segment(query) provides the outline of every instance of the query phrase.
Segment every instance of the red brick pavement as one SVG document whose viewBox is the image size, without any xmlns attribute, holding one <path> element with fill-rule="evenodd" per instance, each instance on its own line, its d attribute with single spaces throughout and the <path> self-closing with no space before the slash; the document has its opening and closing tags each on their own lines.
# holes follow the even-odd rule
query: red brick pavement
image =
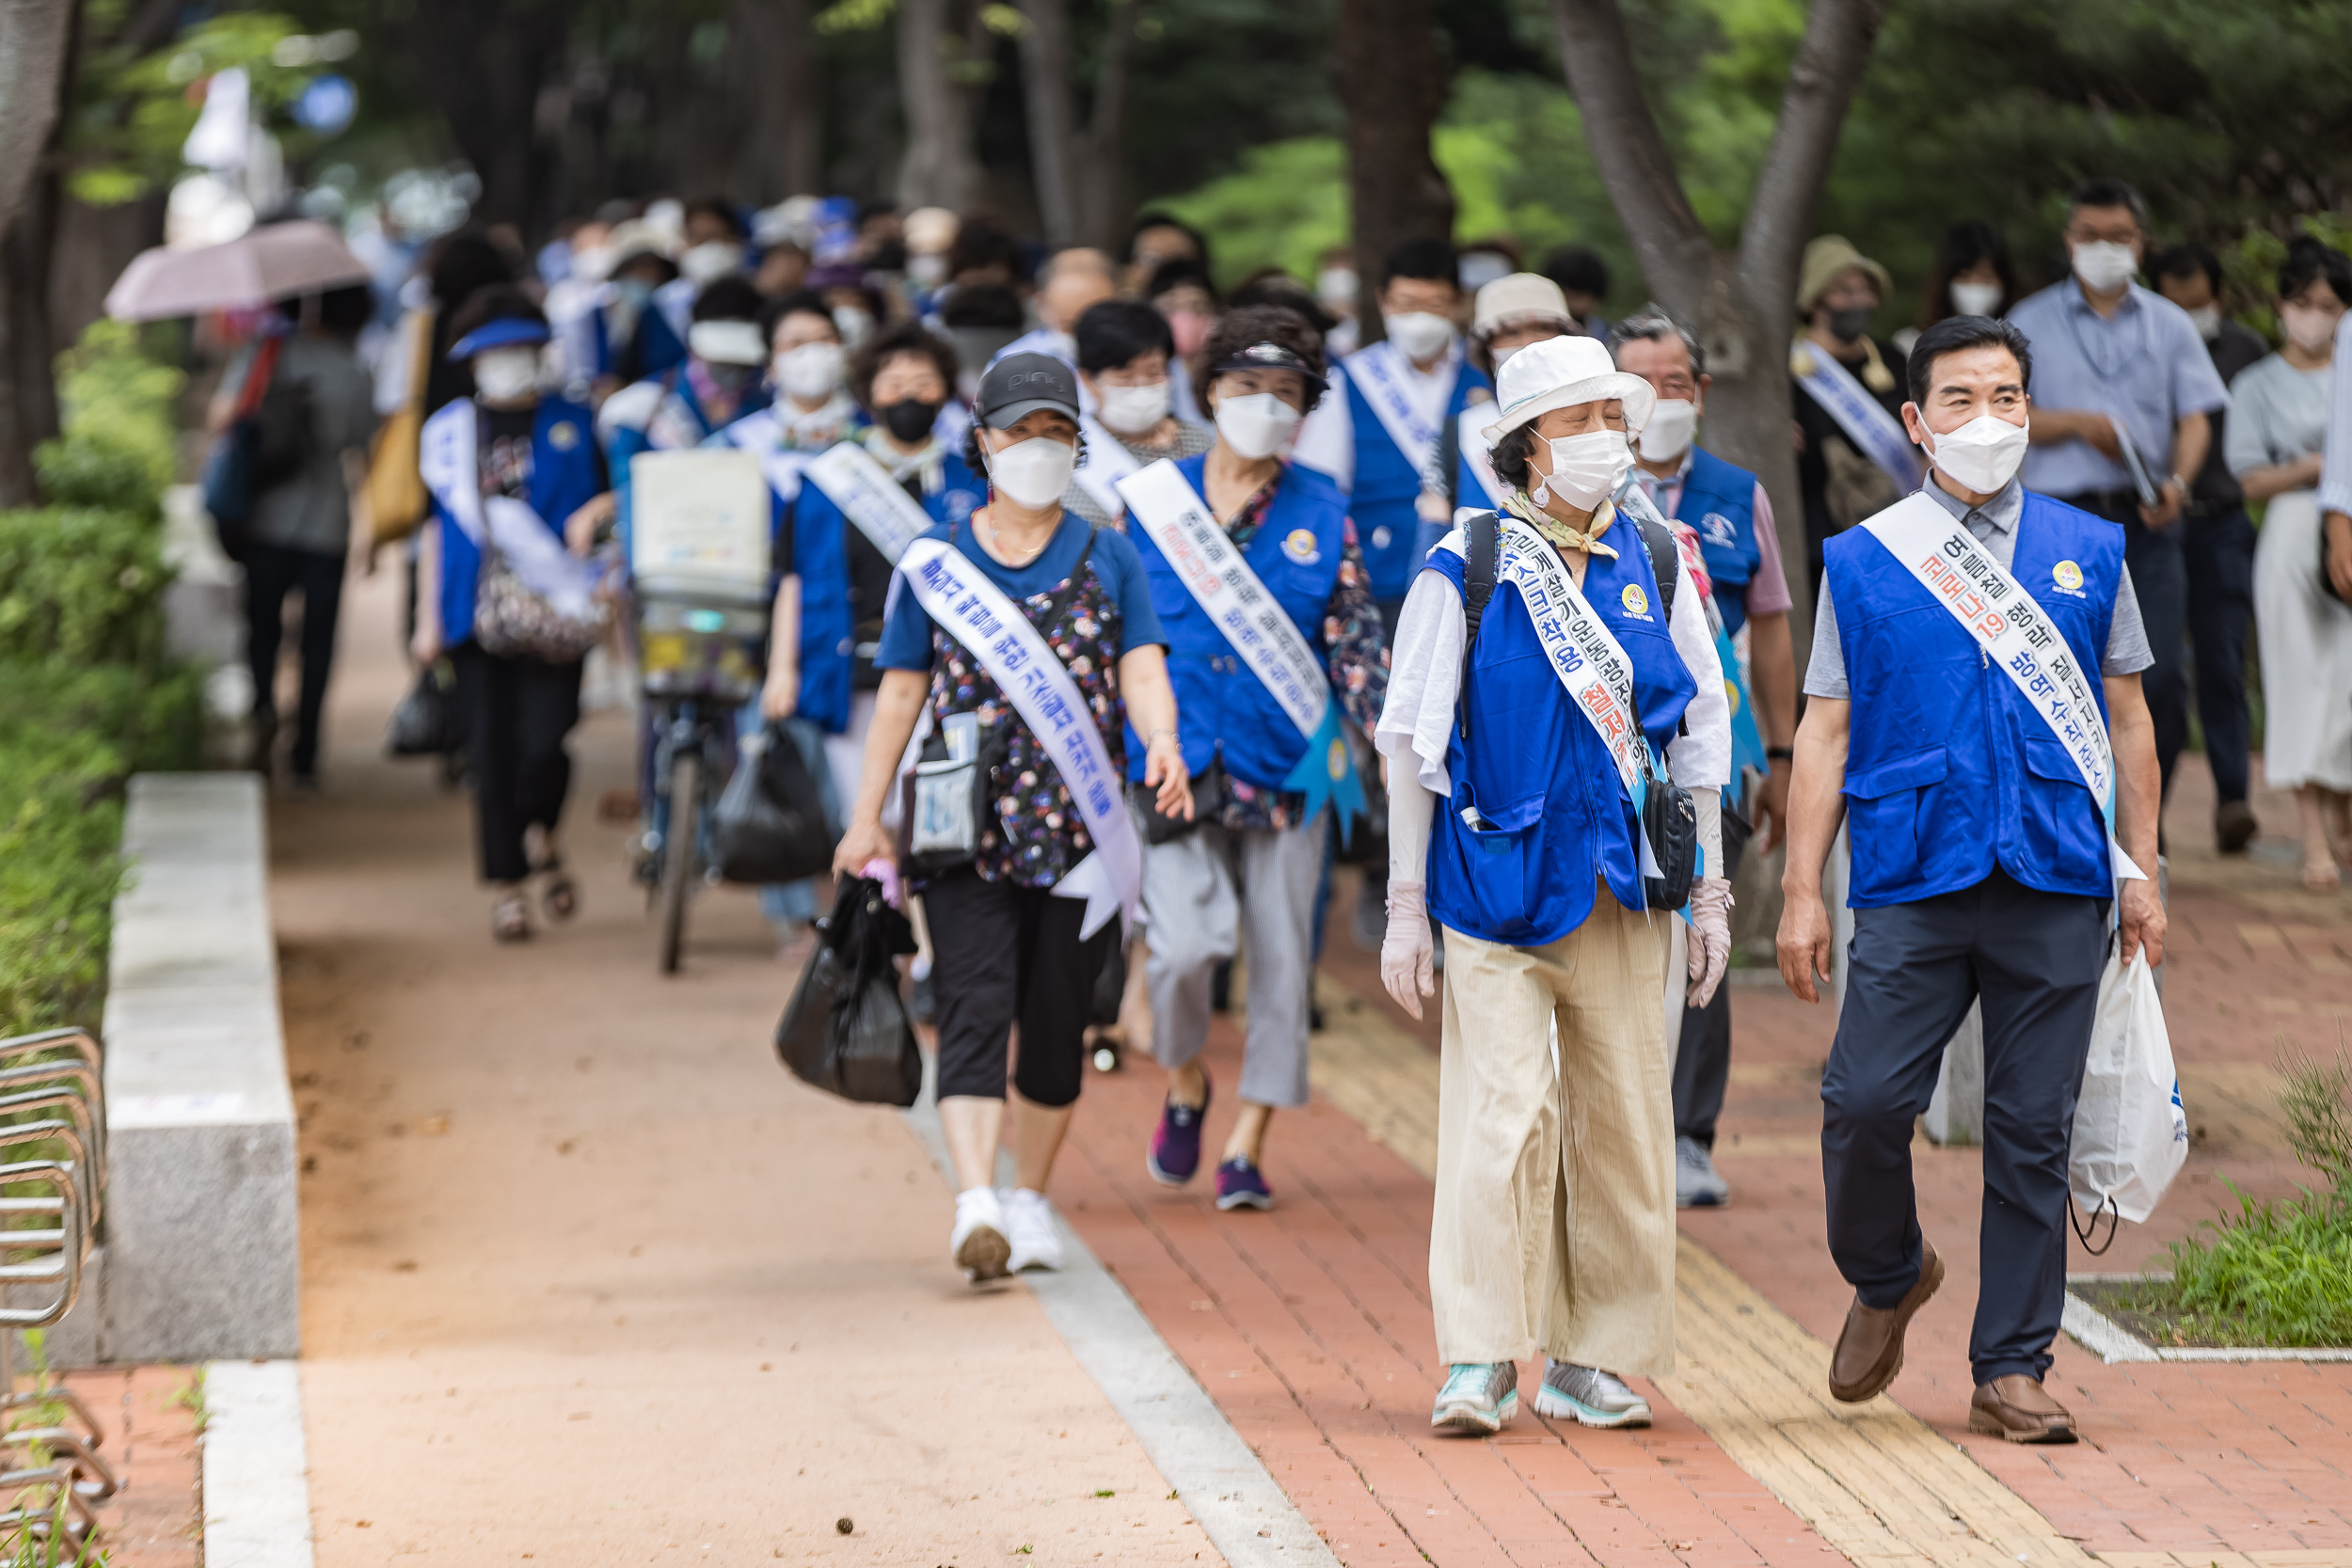
<svg viewBox="0 0 2352 1568">
<path fill-rule="evenodd" d="M 196 1370 L 182 1366 L 103 1367 L 69 1372 L 61 1380 L 87 1405 L 104 1438 L 98 1451 L 121 1483 L 116 1496 L 98 1507 L 101 1524 L 99 1543 L 113 1568 L 196 1568 L 201 1560 L 199 1439 L 196 1412 L 183 1397 L 193 1384 Z"/>
</svg>

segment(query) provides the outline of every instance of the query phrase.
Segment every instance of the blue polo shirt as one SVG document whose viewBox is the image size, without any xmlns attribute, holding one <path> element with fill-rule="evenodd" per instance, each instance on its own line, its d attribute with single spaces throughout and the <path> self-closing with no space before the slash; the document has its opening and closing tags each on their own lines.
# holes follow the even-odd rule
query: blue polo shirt
<svg viewBox="0 0 2352 1568">
<path fill-rule="evenodd" d="M 2136 284 L 2130 285 L 2112 317 L 2104 317 L 2091 308 L 2072 276 L 2014 305 L 2008 317 L 2029 340 L 2033 359 L 2028 391 L 2037 408 L 2108 413 L 2124 426 L 2157 483 L 2171 471 L 2175 424 L 2182 417 L 2226 408 L 2230 398 L 2197 327 L 2178 306 Z M 2080 439 L 2029 448 L 2022 473 L 2025 488 L 2059 499 L 2130 487 L 2127 468 Z"/>
<path fill-rule="evenodd" d="M 1090 525 L 1073 513 L 1065 512 L 1059 531 L 1037 560 L 1018 568 L 1005 565 L 977 544 L 969 521 L 954 529 L 941 523 L 920 537 L 949 542 L 1008 596 L 1020 600 L 1051 592 L 1069 577 L 1084 548 Z M 1166 646 L 1168 640 L 1152 602 L 1148 573 L 1132 541 L 1122 532 L 1105 527 L 1097 531 L 1089 562 L 1121 612 L 1120 653 L 1148 644 Z M 893 576 L 887 616 L 874 662 L 878 669 L 929 672 L 933 666 L 935 623 L 914 593 L 905 588 L 903 568 Z"/>
</svg>

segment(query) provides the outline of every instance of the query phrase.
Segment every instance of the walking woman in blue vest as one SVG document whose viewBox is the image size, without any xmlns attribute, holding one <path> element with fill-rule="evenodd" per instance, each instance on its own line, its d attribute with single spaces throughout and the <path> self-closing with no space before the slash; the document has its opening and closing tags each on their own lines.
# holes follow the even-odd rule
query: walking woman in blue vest
<svg viewBox="0 0 2352 1568">
<path fill-rule="evenodd" d="M 572 771 L 565 740 L 579 718 L 581 660 L 556 663 L 485 651 L 474 638 L 477 592 L 483 560 L 482 520 L 492 500 L 519 501 L 552 537 L 552 554 L 561 558 L 567 536 L 584 542 L 612 515 L 612 500 L 587 407 L 541 393 L 542 350 L 550 336 L 545 317 L 520 289 L 503 285 L 477 291 L 452 325 L 458 335 L 449 357 L 469 364 L 476 393 L 445 405 L 428 420 L 423 438 L 436 525 L 425 530 L 420 552 L 417 622 L 411 651 L 421 665 L 447 654 L 455 671 L 475 793 L 481 876 L 496 889 L 492 932 L 501 942 L 520 941 L 532 931 L 527 879 L 541 877 L 541 907 L 548 920 L 567 920 L 578 911 L 578 892 L 563 864 L 558 830 Z M 458 469 L 443 473 L 431 459 L 444 451 L 459 454 Z M 525 552 L 505 551 L 528 581 Z"/>
<path fill-rule="evenodd" d="M 1648 382 L 1618 371 L 1598 341 L 1560 336 L 1521 348 L 1502 369 L 1492 463 L 1511 494 L 1502 514 L 1473 514 L 1434 550 L 1406 602 L 1376 741 L 1390 767 L 1391 857 L 1383 983 L 1414 1017 L 1432 990 L 1430 915 L 1446 928 L 1438 1169 L 1429 1274 L 1439 1355 L 1449 1370 L 1431 1414 L 1434 1429 L 1476 1433 L 1499 1431 L 1518 1409 L 1516 1361 L 1541 1347 L 1549 1360 L 1536 1409 L 1603 1428 L 1647 1423 L 1650 1408 L 1619 1374 L 1656 1376 L 1673 1368 L 1675 1220 L 1671 1099 L 1661 1000 L 1671 911 L 1650 908 L 1645 875 L 1659 863 L 1644 847 L 1636 802 L 1671 781 L 1692 794 L 1703 879 L 1693 895 L 1690 998 L 1704 1004 L 1728 959 L 1728 885 L 1720 880 L 1720 794 L 1731 758 L 1728 707 L 1703 604 L 1671 543 L 1615 512 L 1611 499 L 1656 398 Z M 1498 547 L 1482 583 L 1466 557 L 1482 534 Z M 1670 598 L 1652 560 L 1672 562 Z"/>
<path fill-rule="evenodd" d="M 2070 1141 L 2118 893 L 2122 958 L 2162 962 L 2166 912 L 2141 869 L 2156 865 L 2160 790 L 2153 725 L 2140 682 L 2153 658 L 2125 564 L 2123 531 L 2112 522 L 2025 489 L 2016 476 L 2027 446 L 2031 351 L 2010 323 L 1963 315 L 1927 328 L 1910 356 L 1906 430 L 1934 464 L 1925 487 L 1828 542 L 1804 715 L 1797 737 L 1778 962 L 1790 990 L 1810 1003 L 1831 970 L 1832 934 L 1820 878 L 1841 816 L 1850 831 L 1854 928 L 1836 1038 L 1821 1086 L 1828 1236 L 1833 1258 L 1856 1293 L 1829 1369 L 1833 1395 L 1859 1402 L 1884 1389 L 1902 1366 L 1906 1325 L 1942 1282 L 1945 1265 L 1918 1225 L 1910 1150 L 1915 1118 L 1929 1106 L 1945 1044 L 1975 1001 L 1983 1006 L 1984 1144 L 1979 1293 L 1972 1334 L 1970 1430 L 2026 1443 L 2074 1442 L 2073 1418 L 2042 1386 L 2064 1305 Z"/>
<path fill-rule="evenodd" d="M 1197 1173 L 1211 1083 L 1200 1058 L 1213 1019 L 1213 972 L 1247 941 L 1248 1031 L 1237 1117 L 1215 1174 L 1218 1209 L 1271 1208 L 1263 1153 L 1273 1113 L 1307 1103 L 1313 914 L 1328 832 L 1324 806 L 1336 797 L 1343 814 L 1361 807 L 1343 727 L 1372 734 L 1387 687 L 1383 635 L 1343 494 L 1325 474 L 1282 460 L 1283 445 L 1326 385 L 1319 335 L 1293 309 L 1263 305 L 1228 312 L 1204 344 L 1200 409 L 1216 422 L 1216 444 L 1199 456 L 1162 460 L 1119 482 L 1130 535 L 1148 570 L 1153 605 L 1166 636 L 1197 820 L 1153 824 L 1143 885 L 1154 1054 L 1169 1071 L 1169 1093 L 1146 1159 L 1152 1177 L 1180 1186 Z M 1130 727 L 1130 777 L 1141 783 L 1146 755 Z"/>
</svg>

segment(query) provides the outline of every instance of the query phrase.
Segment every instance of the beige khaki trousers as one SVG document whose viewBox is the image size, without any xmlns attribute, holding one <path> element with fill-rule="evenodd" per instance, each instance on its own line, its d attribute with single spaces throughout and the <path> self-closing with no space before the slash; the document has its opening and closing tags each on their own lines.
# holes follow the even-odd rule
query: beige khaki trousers
<svg viewBox="0 0 2352 1568">
<path fill-rule="evenodd" d="M 1673 1370 L 1676 1226 L 1670 1067 L 1660 1003 L 1670 915 L 1628 911 L 1603 885 L 1586 922 L 1544 948 L 1512 948 L 1446 929 L 1438 1165 L 1429 1273 L 1439 1358 L 1448 1364 L 1516 1361 L 1540 1348 L 1557 1360 L 1649 1377 Z M 1555 1071 L 1549 1035 L 1556 1020 L 1560 1053 Z"/>
</svg>

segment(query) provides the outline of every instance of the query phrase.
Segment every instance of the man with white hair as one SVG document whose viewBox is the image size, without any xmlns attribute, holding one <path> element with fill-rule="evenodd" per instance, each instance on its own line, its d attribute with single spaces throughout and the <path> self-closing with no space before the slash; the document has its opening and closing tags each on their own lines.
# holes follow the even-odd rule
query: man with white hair
<svg viewBox="0 0 2352 1568">
<path fill-rule="evenodd" d="M 1672 1110 L 1661 1008 L 1668 921 L 1687 901 L 1692 923 L 1689 998 L 1702 1005 L 1719 985 L 1728 958 L 1728 883 L 1720 879 L 1720 794 L 1731 758 L 1728 705 L 1702 601 L 1666 531 L 1620 518 L 1612 501 L 1657 398 L 1648 381 L 1619 371 L 1598 341 L 1559 336 L 1522 347 L 1502 368 L 1492 465 L 1509 493 L 1500 512 L 1468 513 L 1415 577 L 1400 618 L 1377 744 L 1390 762 L 1390 873 L 1383 983 L 1413 1017 L 1432 991 L 1430 915 L 1446 927 L 1438 1173 L 1429 1274 L 1439 1354 L 1449 1370 L 1431 1416 L 1437 1430 L 1492 1433 L 1517 1413 L 1517 1360 L 1541 1345 L 1548 1361 L 1536 1409 L 1601 1428 L 1646 1424 L 1650 1409 L 1618 1374 L 1658 1376 L 1673 1367 L 1675 1210 Z"/>
</svg>

